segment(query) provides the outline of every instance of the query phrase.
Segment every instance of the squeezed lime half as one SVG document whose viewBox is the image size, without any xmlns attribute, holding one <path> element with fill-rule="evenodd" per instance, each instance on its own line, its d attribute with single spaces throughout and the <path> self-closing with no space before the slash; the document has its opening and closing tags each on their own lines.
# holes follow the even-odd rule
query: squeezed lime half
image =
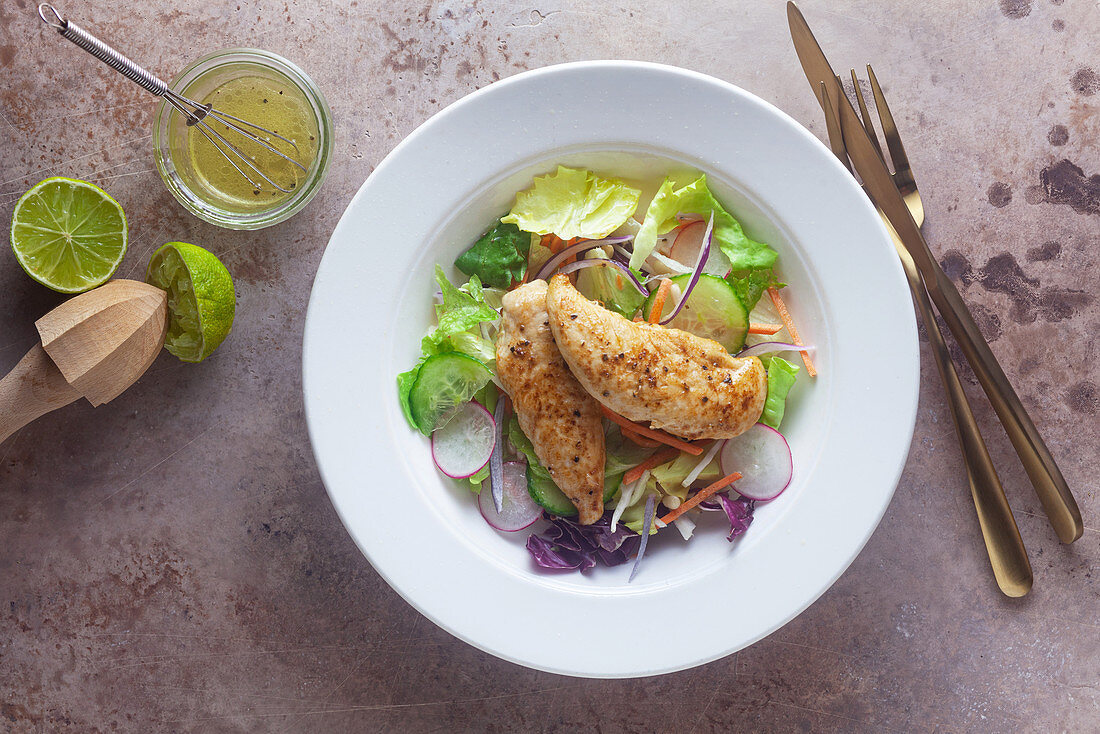
<svg viewBox="0 0 1100 734">
<path fill-rule="evenodd" d="M 235 314 L 235 293 L 231 275 L 218 258 L 207 250 L 189 243 L 173 242 L 164 245 L 155 252 L 150 261 L 146 277 L 147 282 L 166 291 L 168 295 L 169 324 L 164 346 L 173 355 L 186 362 L 201 362 L 217 348 L 230 332 Z"/>
</svg>

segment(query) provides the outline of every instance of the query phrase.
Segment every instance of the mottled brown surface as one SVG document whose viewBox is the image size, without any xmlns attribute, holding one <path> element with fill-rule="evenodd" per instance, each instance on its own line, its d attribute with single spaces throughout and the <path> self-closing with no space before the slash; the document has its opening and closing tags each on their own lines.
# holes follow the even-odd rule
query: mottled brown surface
<svg viewBox="0 0 1100 734">
<path fill-rule="evenodd" d="M 719 343 L 676 329 L 631 321 L 582 296 L 564 274 L 553 276 L 546 296 L 554 338 L 572 372 L 591 396 L 623 417 L 686 439 L 731 438 L 740 435 L 759 420 L 767 393 L 767 374 L 759 358 L 733 358 Z"/>
<path fill-rule="evenodd" d="M 345 534 L 318 480 L 303 422 L 299 358 L 306 298 L 329 233 L 353 191 L 393 146 L 436 110 L 494 79 L 558 61 L 611 57 L 659 60 L 718 75 L 769 99 L 823 137 L 824 127 L 788 40 L 782 3 L 692 0 L 523 4 L 494 0 L 417 3 L 215 0 L 154 4 L 65 2 L 62 8 L 166 75 L 207 50 L 240 45 L 266 47 L 301 63 L 327 93 L 336 118 L 337 145 L 330 178 L 305 214 L 254 235 L 222 231 L 197 221 L 175 203 L 152 170 L 149 132 L 155 105 L 145 93 L 42 29 L 29 0 L 1 0 L 0 25 L 0 216 L 7 218 L 17 196 L 40 178 L 57 173 L 89 178 L 108 188 L 127 209 L 133 238 L 120 276 L 139 275 L 154 248 L 168 240 L 190 240 L 218 252 L 236 277 L 239 301 L 236 329 L 211 360 L 194 367 L 164 354 L 136 386 L 106 407 L 77 404 L 39 420 L 0 448 L 0 730 L 17 732 L 476 731 L 729 731 L 1096 731 L 1100 721 L 1100 499 L 1096 496 L 1100 413 L 1097 177 L 1100 172 L 1100 11 L 1093 0 L 804 1 L 805 14 L 838 68 L 873 62 L 897 117 L 926 202 L 928 240 L 951 269 L 1081 503 L 1088 530 L 1072 547 L 1059 544 L 986 402 L 974 401 L 1034 565 L 1035 589 L 1022 601 L 1000 597 L 987 568 L 947 411 L 926 349 L 916 437 L 895 499 L 866 549 L 829 592 L 779 633 L 736 655 L 692 671 L 642 681 L 586 681 L 533 672 L 497 660 L 457 641 L 414 612 L 376 574 Z M 34 342 L 33 321 L 61 299 L 24 276 L 5 247 L 0 252 L 0 371 L 11 368 Z M 662 620 L 652 637 L 666 640 L 674 621 Z M 718 609 L 700 617 L 731 625 Z M 868 366 L 888 370 L 888 354 Z"/>
</svg>

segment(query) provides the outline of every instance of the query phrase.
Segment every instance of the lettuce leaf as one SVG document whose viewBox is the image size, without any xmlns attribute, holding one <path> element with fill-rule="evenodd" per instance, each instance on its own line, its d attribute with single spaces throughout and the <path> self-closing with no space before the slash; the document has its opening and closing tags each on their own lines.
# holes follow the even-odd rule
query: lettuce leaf
<svg viewBox="0 0 1100 734">
<path fill-rule="evenodd" d="M 447 278 L 442 268 L 436 265 L 435 278 L 442 294 L 442 303 L 435 305 L 438 325 L 421 340 L 421 356 L 413 368 L 397 375 L 398 398 L 402 412 L 412 427 L 420 430 L 411 415 L 410 396 L 421 366 L 427 357 L 446 352 L 460 352 L 480 361 L 492 371 L 495 352 L 493 343 L 482 336 L 478 328 L 482 322 L 495 321 L 500 317 L 496 309 L 486 303 L 484 290 L 479 279 L 476 275 L 460 287 L 453 285 Z"/>
<path fill-rule="evenodd" d="M 766 244 L 754 241 L 745 234 L 739 222 L 720 205 L 707 188 L 705 174 L 692 181 L 670 177 L 666 178 L 647 209 L 641 228 L 635 240 L 630 267 L 638 269 L 655 248 L 658 236 L 668 233 L 678 224 L 676 217 L 679 213 L 696 214 L 705 218 L 714 214 L 713 240 L 728 259 L 732 270 L 754 270 L 772 268 L 778 254 Z"/>
<path fill-rule="evenodd" d="M 770 287 L 782 288 L 784 284 L 779 282 L 776 278 L 772 267 L 754 270 L 731 271 L 725 278 L 747 310 L 751 312 L 756 306 L 764 292 Z"/>
<path fill-rule="evenodd" d="M 760 420 L 764 424 L 778 430 L 784 414 L 786 399 L 800 369 L 798 366 L 777 356 L 771 355 L 762 358 L 767 370 L 767 378 L 768 390 L 764 408 Z"/>
<path fill-rule="evenodd" d="M 616 179 L 601 178 L 589 171 L 559 166 L 556 173 L 535 178 L 532 187 L 517 194 L 512 210 L 501 222 L 517 225 L 520 229 L 541 235 L 554 234 L 565 240 L 576 238 L 599 239 L 607 236 L 632 216 L 638 205 L 640 191 Z"/>
<path fill-rule="evenodd" d="M 688 488 L 682 486 L 682 482 L 700 461 L 700 457 L 682 453 L 673 460 L 658 466 L 651 470 L 651 477 L 655 480 L 663 494 L 678 496 L 682 501 L 687 499 Z M 707 483 L 721 478 L 721 472 L 717 459 L 713 459 L 699 474 L 696 481 Z"/>
<path fill-rule="evenodd" d="M 482 322 L 495 320 L 499 318 L 498 312 L 484 301 L 480 280 L 475 274 L 461 289 L 450 283 L 441 267 L 437 265 L 435 277 L 442 293 L 442 303 L 436 306 L 438 326 L 424 337 L 421 344 L 423 352 L 427 355 L 438 353 L 442 351 L 465 351 L 461 349 L 440 349 L 441 345 L 450 337 L 466 332 Z M 480 359 L 475 353 L 470 355 Z"/>
<path fill-rule="evenodd" d="M 628 282 L 622 271 L 610 266 L 587 267 L 578 273 L 576 286 L 579 292 L 591 300 L 598 301 L 605 307 L 629 319 L 633 316 L 647 298 Z M 588 254 L 588 258 L 609 259 L 597 249 Z"/>
<path fill-rule="evenodd" d="M 506 289 L 514 282 L 522 279 L 527 265 L 527 258 L 531 242 L 530 234 L 521 231 L 515 224 L 500 222 L 486 232 L 468 249 L 455 260 L 455 266 L 466 275 L 479 277 L 481 283 L 493 287 Z"/>
<path fill-rule="evenodd" d="M 421 366 L 426 358 L 422 357 L 411 370 L 398 374 L 397 379 L 399 403 L 403 413 L 410 426 L 418 430 L 419 429 L 411 414 L 410 399 L 410 394 Z"/>
</svg>

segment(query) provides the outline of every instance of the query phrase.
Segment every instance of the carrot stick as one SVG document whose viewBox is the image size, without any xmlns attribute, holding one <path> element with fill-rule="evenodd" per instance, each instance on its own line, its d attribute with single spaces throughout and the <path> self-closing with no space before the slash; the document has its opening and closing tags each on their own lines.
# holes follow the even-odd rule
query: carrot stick
<svg viewBox="0 0 1100 734">
<path fill-rule="evenodd" d="M 774 335 L 783 328 L 783 324 L 781 324 L 750 323 L 748 331 L 749 334 L 768 335 Z"/>
<path fill-rule="evenodd" d="M 681 452 L 677 449 L 669 447 L 656 453 L 638 465 L 627 471 L 622 478 L 622 482 L 624 485 L 633 483 L 639 479 L 644 472 L 652 469 L 673 459 Z"/>
<path fill-rule="evenodd" d="M 672 286 L 672 281 L 667 278 L 662 278 L 659 283 L 651 309 L 648 321 L 652 324 L 656 324 L 660 322 L 662 315 L 664 305 Z"/>
<path fill-rule="evenodd" d="M 644 438 L 625 427 L 621 427 L 621 431 L 624 437 L 638 445 L 645 448 L 656 448 L 662 445 L 656 441 Z"/>
<path fill-rule="evenodd" d="M 660 431 L 654 430 L 631 421 L 601 405 L 601 410 L 607 418 L 621 427 L 645 437 L 697 456 L 703 454 L 703 448 Z"/>
<path fill-rule="evenodd" d="M 672 522 L 685 512 L 693 508 L 706 499 L 720 491 L 730 484 L 743 477 L 740 473 L 734 472 L 701 490 L 677 508 L 669 512 L 665 517 L 661 518 L 661 522 L 667 525 Z"/>
<path fill-rule="evenodd" d="M 787 308 L 778 291 L 775 287 L 769 287 L 768 292 L 784 324 L 790 333 L 793 343 L 803 347 L 804 344 L 799 335 Z M 815 377 L 817 372 L 807 350 L 801 350 L 801 356 L 806 367 L 807 373 L 810 377 Z"/>
</svg>

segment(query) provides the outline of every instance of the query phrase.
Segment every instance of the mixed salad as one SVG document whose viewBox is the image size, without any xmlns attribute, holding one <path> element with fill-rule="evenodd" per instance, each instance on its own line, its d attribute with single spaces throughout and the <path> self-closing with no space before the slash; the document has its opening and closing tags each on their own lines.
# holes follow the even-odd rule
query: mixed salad
<svg viewBox="0 0 1100 734">
<path fill-rule="evenodd" d="M 599 564 L 614 566 L 635 558 L 634 576 L 650 535 L 672 525 L 688 541 L 700 512 L 724 513 L 731 543 L 750 528 L 756 503 L 776 498 L 792 479 L 792 456 L 781 431 L 788 394 L 803 369 L 811 377 L 816 374 L 809 350 L 800 339 L 782 298 L 775 249 L 746 235 L 740 223 L 712 196 L 704 175 L 669 175 L 643 210 L 640 190 L 623 181 L 586 170 L 560 167 L 517 194 L 513 207 L 453 262 L 466 281 L 453 284 L 441 266 L 435 267 L 437 324 L 422 338 L 420 361 L 397 378 L 400 405 L 411 426 L 430 437 L 436 467 L 476 494 L 482 515 L 492 527 L 509 532 L 525 530 L 541 519 L 549 524 L 529 536 L 526 549 L 541 568 L 584 570 Z M 555 484 L 511 410 L 496 373 L 495 340 L 500 330 L 502 298 L 510 288 L 557 273 L 569 273 L 579 293 L 628 319 L 658 323 L 716 341 L 732 355 L 760 357 L 767 371 L 767 393 L 760 421 L 735 439 L 688 441 L 611 414 L 605 422 L 604 513 L 597 523 L 579 525 L 575 506 Z"/>
</svg>

